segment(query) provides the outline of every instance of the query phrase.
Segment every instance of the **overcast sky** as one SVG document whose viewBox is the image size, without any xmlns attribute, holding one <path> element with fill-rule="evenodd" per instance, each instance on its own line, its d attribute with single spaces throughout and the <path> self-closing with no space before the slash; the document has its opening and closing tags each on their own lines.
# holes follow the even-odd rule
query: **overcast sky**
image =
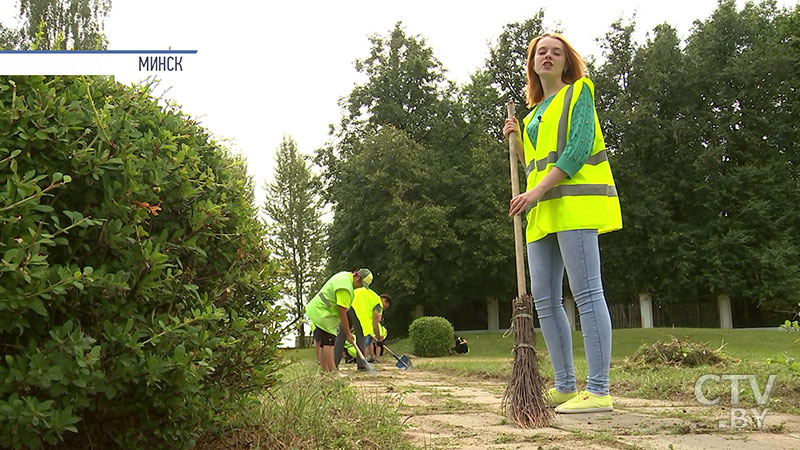
<svg viewBox="0 0 800 450">
<path fill-rule="evenodd" d="M 488 56 L 488 42 L 496 39 L 505 24 L 525 20 L 544 6 L 546 28 L 560 27 L 582 55 L 602 58 L 595 39 L 602 37 L 614 19 L 636 17 L 638 42 L 643 40 L 646 32 L 663 21 L 677 28 L 680 37 L 687 38 L 694 20 L 708 18 L 716 6 L 716 0 L 677 0 L 669 1 L 627 0 L 552 2 L 508 2 L 503 6 L 488 6 L 494 2 L 465 0 L 342 1 L 258 2 L 238 0 L 114 0 L 105 27 L 111 50 L 161 49 L 198 50 L 197 54 L 185 58 L 182 73 L 162 76 L 162 87 L 172 86 L 167 95 L 182 105 L 183 111 L 200 120 L 213 134 L 232 140 L 230 146 L 248 157 L 249 169 L 259 187 L 271 179 L 275 152 L 284 134 L 292 135 L 302 152 L 309 154 L 326 142 L 329 123 L 338 123 L 341 115 L 337 99 L 348 94 L 356 82 L 363 81 L 354 69 L 353 61 L 368 55 L 370 34 L 387 34 L 399 20 L 409 35 L 422 35 L 447 70 L 449 78 L 463 84 Z M 1 0 L 0 21 L 9 26 L 17 13 L 11 0 Z M 118 81 L 135 82 L 141 78 L 138 73 L 117 74 Z M 798 1 L 778 0 L 779 5 L 795 5 Z M 257 190 L 257 203 L 263 203 L 263 190 Z"/>
</svg>

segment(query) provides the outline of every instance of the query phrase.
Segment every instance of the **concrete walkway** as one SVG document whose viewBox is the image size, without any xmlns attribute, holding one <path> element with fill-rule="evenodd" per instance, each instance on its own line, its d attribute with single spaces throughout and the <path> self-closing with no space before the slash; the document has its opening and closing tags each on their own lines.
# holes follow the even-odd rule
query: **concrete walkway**
<svg viewBox="0 0 800 450">
<path fill-rule="evenodd" d="M 354 367 L 342 368 L 352 383 L 372 395 L 388 396 L 393 399 L 407 427 L 406 434 L 412 443 L 424 449 L 550 449 L 579 448 L 583 450 L 604 449 L 732 449 L 743 450 L 800 449 L 800 416 L 767 413 L 762 431 L 749 429 L 732 431 L 720 429 L 719 420 L 729 420 L 730 412 L 727 408 L 705 407 L 667 402 L 615 397 L 615 410 L 609 413 L 557 415 L 550 427 L 530 430 L 515 427 L 502 415 L 501 400 L 506 383 L 496 380 L 465 379 L 416 369 L 401 372 L 385 358 L 383 363 L 376 364 L 377 376 L 356 372 Z"/>
</svg>

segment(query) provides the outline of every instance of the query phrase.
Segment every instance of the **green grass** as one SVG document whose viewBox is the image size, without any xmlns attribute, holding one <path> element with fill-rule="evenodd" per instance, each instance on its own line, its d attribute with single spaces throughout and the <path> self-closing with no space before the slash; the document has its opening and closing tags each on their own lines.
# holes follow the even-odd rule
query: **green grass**
<svg viewBox="0 0 800 450">
<path fill-rule="evenodd" d="M 767 364 L 767 359 L 783 353 L 800 360 L 800 345 L 793 342 L 797 335 L 774 330 L 738 330 L 675 328 L 655 328 L 651 329 L 618 329 L 613 331 L 611 379 L 611 389 L 614 395 L 660 400 L 672 400 L 697 405 L 694 395 L 694 383 L 702 374 L 755 374 L 762 389 L 769 374 L 779 375 L 768 407 L 777 412 L 800 413 L 800 378 L 785 366 Z M 413 358 L 414 366 L 420 369 L 447 372 L 455 375 L 506 380 L 510 374 L 513 362 L 513 336 L 503 337 L 501 333 L 461 333 L 469 342 L 470 354 L 435 358 Z M 665 366 L 638 368 L 625 367 L 621 363 L 624 358 L 632 354 L 642 345 L 669 339 L 673 336 L 680 338 L 687 337 L 694 343 L 707 343 L 710 349 L 716 349 L 724 344 L 723 353 L 735 359 L 721 365 L 690 368 Z M 580 385 L 586 374 L 586 364 L 581 333 L 573 332 L 573 343 L 576 371 Z M 540 373 L 552 382 L 552 368 L 549 363 L 543 337 L 537 333 L 536 348 L 540 363 Z M 721 396 L 723 404 L 730 399 L 730 385 L 725 383 L 709 383 L 708 397 Z M 407 338 L 389 344 L 397 354 L 412 354 L 412 343 Z M 314 360 L 313 349 L 286 351 L 290 358 L 303 361 Z M 743 391 L 741 395 L 743 406 L 750 407 L 755 406 L 747 383 L 742 383 Z"/>
<path fill-rule="evenodd" d="M 232 449 L 334 449 L 349 448 L 406 450 L 415 448 L 402 435 L 403 426 L 397 411 L 399 399 L 378 392 L 370 393 L 352 386 L 345 380 L 322 375 L 314 364 L 299 362 L 281 370 L 282 382 L 280 386 L 265 393 L 228 417 L 227 425 L 221 434 L 211 435 L 199 441 L 197 448 L 201 450 Z"/>
<path fill-rule="evenodd" d="M 731 356 L 742 359 L 765 359 L 779 353 L 791 350 L 796 354 L 800 353 L 800 345 L 792 344 L 797 335 L 779 331 L 769 330 L 731 330 L 696 328 L 652 328 L 650 329 L 617 329 L 613 331 L 612 358 L 620 358 L 630 355 L 642 344 L 654 342 L 659 339 L 667 339 L 671 336 L 680 337 L 688 336 L 693 342 L 706 342 L 715 349 L 725 342 L 725 352 Z M 513 336 L 503 338 L 501 333 L 481 333 L 469 334 L 459 333 L 468 340 L 470 352 L 467 356 L 474 358 L 512 358 Z M 576 358 L 582 357 L 584 353 L 581 331 L 574 331 L 573 336 L 573 347 Z M 404 339 L 389 345 L 397 353 L 411 353 L 413 349 L 410 340 Z M 545 351 L 544 338 L 537 332 L 536 350 Z"/>
</svg>

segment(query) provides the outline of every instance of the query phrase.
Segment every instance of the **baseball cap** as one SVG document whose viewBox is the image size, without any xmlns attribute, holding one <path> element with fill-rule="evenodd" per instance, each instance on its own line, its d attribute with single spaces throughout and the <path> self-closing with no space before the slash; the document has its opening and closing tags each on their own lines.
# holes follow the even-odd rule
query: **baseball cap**
<svg viewBox="0 0 800 450">
<path fill-rule="evenodd" d="M 373 280 L 373 275 L 371 271 L 369 269 L 365 268 L 360 268 L 357 272 L 360 276 L 362 280 L 364 287 L 369 288 L 370 285 Z"/>
</svg>

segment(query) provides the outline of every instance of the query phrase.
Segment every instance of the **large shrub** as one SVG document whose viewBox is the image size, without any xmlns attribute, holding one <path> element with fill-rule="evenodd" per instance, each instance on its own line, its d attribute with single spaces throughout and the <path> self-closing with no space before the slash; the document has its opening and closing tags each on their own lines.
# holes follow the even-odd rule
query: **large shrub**
<svg viewBox="0 0 800 450">
<path fill-rule="evenodd" d="M 426 316 L 415 319 L 409 327 L 409 336 L 413 344 L 414 354 L 421 356 L 443 356 L 448 354 L 454 343 L 454 329 L 451 323 L 445 318 L 436 316 Z"/>
<path fill-rule="evenodd" d="M 71 448 L 188 448 L 200 429 L 213 428 L 215 417 L 250 391 L 272 385 L 279 362 L 276 356 L 279 314 L 274 308 L 273 267 L 262 239 L 263 231 L 253 204 L 253 189 L 243 160 L 217 145 L 203 128 L 171 106 L 161 107 L 144 86 L 125 87 L 106 77 L 0 77 L 0 358 L 0 447 L 35 448 L 48 444 Z"/>
</svg>

